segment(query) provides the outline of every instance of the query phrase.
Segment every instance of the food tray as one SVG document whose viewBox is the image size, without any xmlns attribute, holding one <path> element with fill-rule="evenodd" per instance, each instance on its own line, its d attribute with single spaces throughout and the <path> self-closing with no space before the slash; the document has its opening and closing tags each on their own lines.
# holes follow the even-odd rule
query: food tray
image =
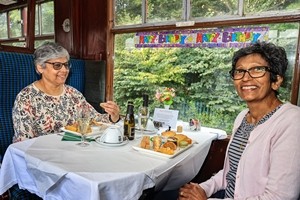
<svg viewBox="0 0 300 200">
<path fill-rule="evenodd" d="M 175 157 L 181 153 L 185 151 L 193 146 L 193 143 L 190 144 L 184 148 L 182 148 L 178 147 L 175 151 L 173 155 L 166 154 L 159 152 L 157 152 L 152 149 L 146 149 L 139 147 L 140 143 L 139 143 L 136 145 L 132 146 L 132 148 L 139 152 L 150 155 L 152 155 L 168 158 L 173 158 Z"/>
</svg>

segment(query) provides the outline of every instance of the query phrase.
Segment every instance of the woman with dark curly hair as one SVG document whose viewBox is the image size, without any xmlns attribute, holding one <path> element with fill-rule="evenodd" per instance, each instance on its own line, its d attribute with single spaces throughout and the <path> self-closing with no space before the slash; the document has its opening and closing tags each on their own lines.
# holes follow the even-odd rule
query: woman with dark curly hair
<svg viewBox="0 0 300 200">
<path fill-rule="evenodd" d="M 201 184 L 191 183 L 184 185 L 179 191 L 179 199 L 183 200 L 187 199 L 192 200 L 205 200 L 212 195 L 216 193 L 221 194 L 220 198 L 240 200 L 298 200 L 300 192 L 300 122 L 300 108 L 288 102 L 283 103 L 278 97 L 278 90 L 283 81 L 288 64 L 287 56 L 284 49 L 271 43 L 259 42 L 248 47 L 242 48 L 235 53 L 232 60 L 232 67 L 230 74 L 236 90 L 238 94 L 246 103 L 248 108 L 240 113 L 235 120 L 233 130 L 233 134 L 228 146 L 223 169 L 210 179 Z"/>
</svg>

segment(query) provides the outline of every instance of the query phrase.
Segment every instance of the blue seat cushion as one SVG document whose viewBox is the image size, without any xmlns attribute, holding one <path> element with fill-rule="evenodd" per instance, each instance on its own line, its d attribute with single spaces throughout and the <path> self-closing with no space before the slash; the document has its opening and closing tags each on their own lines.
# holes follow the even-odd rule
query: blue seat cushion
<svg viewBox="0 0 300 200">
<path fill-rule="evenodd" d="M 82 93 L 84 93 L 85 81 L 85 62 L 84 60 L 71 58 L 70 61 L 72 67 L 69 74 L 67 81 L 66 79 L 66 84 L 72 86 Z"/>
<path fill-rule="evenodd" d="M 34 68 L 33 57 L 31 54 L 26 54 L 6 52 L 0 52 L 0 113 L 0 154 L 3 155 L 6 149 L 12 141 L 13 132 L 12 117 L 12 109 L 16 95 L 18 94 L 20 90 L 39 78 Z"/>
</svg>

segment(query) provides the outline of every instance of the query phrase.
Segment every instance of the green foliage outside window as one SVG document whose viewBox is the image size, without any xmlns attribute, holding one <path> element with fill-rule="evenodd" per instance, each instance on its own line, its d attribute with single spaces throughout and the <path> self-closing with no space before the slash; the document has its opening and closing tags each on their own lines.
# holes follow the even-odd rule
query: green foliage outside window
<svg viewBox="0 0 300 200">
<path fill-rule="evenodd" d="M 16 37 L 20 37 L 22 36 L 21 15 L 21 11 L 18 9 L 14 10 L 13 10 L 9 12 L 10 26 L 10 37 L 12 38 Z"/>
<path fill-rule="evenodd" d="M 44 3 L 40 5 L 41 7 L 41 22 L 42 28 L 41 33 L 42 35 L 49 34 L 54 34 L 54 9 L 54 5 L 53 1 L 49 1 L 51 2 Z"/>
<path fill-rule="evenodd" d="M 7 38 L 8 36 L 7 28 L 7 24 L 6 13 L 2 13 L 2 15 L 0 12 L 0 30 L 3 30 L 1 31 L 0 32 L 0 39 Z"/>
<path fill-rule="evenodd" d="M 231 66 L 231 62 L 230 58 L 233 51 L 232 49 L 215 49 L 185 48 L 181 49 L 177 48 L 171 49 L 135 49 L 131 51 L 125 50 L 116 50 L 115 54 L 114 95 L 115 101 L 124 109 L 128 100 L 133 100 L 137 108 L 141 103 L 141 97 L 144 92 L 150 95 L 150 108 L 153 113 L 154 107 L 162 107 L 164 106 L 155 99 L 155 92 L 160 87 L 171 87 L 176 89 L 176 96 L 170 109 L 180 109 L 179 116 L 181 120 L 187 121 L 191 118 L 199 118 L 204 126 L 216 127 L 224 129 L 230 132 L 233 121 L 237 113 L 244 107 L 235 92 L 228 72 Z"/>
</svg>

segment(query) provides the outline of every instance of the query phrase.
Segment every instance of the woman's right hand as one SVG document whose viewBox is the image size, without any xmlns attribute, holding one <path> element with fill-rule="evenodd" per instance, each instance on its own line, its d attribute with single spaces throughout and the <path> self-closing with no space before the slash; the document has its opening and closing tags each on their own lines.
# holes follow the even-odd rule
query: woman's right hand
<svg viewBox="0 0 300 200">
<path fill-rule="evenodd" d="M 195 183 L 189 183 L 180 188 L 179 192 L 179 196 L 178 200 L 207 200 L 207 197 L 205 191 L 201 188 L 199 184 Z"/>
<path fill-rule="evenodd" d="M 114 122 L 118 121 L 120 117 L 119 113 L 120 111 L 119 107 L 115 102 L 111 101 L 107 101 L 106 103 L 100 103 L 100 105 L 105 111 L 106 112 L 110 115 L 112 122 Z"/>
</svg>

